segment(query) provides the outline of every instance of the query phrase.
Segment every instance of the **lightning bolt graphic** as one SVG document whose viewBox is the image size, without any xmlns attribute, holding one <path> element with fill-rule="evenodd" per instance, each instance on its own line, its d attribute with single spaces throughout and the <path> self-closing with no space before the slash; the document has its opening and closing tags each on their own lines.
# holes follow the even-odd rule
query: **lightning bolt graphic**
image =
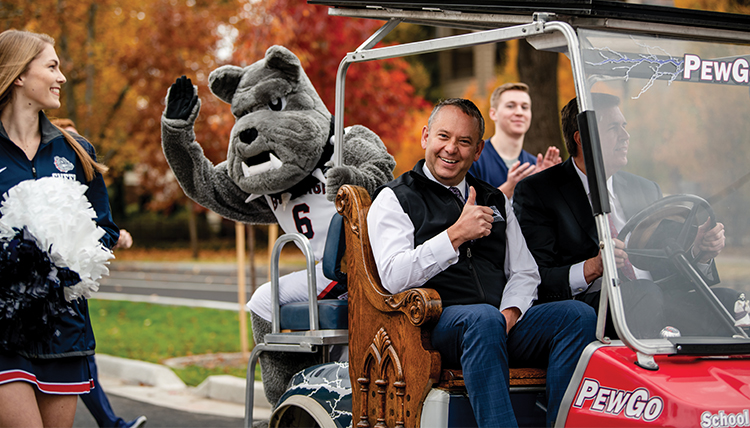
<svg viewBox="0 0 750 428">
<path fill-rule="evenodd" d="M 683 69 L 684 62 L 682 58 L 675 58 L 664 49 L 658 46 L 651 46 L 637 41 L 631 37 L 634 44 L 646 50 L 646 53 L 634 54 L 638 57 L 630 57 L 625 53 L 621 53 L 608 47 L 597 48 L 595 47 L 586 49 L 597 53 L 595 54 L 602 59 L 598 62 L 590 61 L 586 61 L 586 64 L 596 67 L 608 65 L 612 65 L 612 70 L 625 70 L 624 80 L 629 81 L 631 74 L 637 67 L 646 67 L 651 70 L 651 74 L 647 82 L 641 89 L 637 96 L 632 97 L 632 99 L 637 99 L 652 87 L 655 81 L 659 79 L 668 78 L 668 86 L 674 81 L 679 79 Z"/>
</svg>

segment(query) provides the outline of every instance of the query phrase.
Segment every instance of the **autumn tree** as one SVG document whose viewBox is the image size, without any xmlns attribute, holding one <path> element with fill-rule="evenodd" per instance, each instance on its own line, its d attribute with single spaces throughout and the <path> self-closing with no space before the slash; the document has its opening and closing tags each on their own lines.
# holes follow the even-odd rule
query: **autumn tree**
<svg viewBox="0 0 750 428">
<path fill-rule="evenodd" d="M 335 106 L 335 81 L 339 64 L 346 54 L 353 51 L 382 25 L 381 21 L 328 16 L 328 7 L 308 4 L 303 0 L 260 0 L 242 16 L 249 22 L 255 24 L 245 32 L 239 32 L 232 62 L 238 64 L 249 64 L 261 58 L 268 47 L 275 44 L 284 45 L 299 57 L 303 67 L 329 110 L 333 113 Z M 404 137 L 406 119 L 429 107 L 422 97 L 418 96 L 409 80 L 409 65 L 403 58 L 354 64 L 349 69 L 347 75 L 345 107 L 345 125 L 361 124 L 370 128 L 381 137 L 392 154 L 397 154 L 402 144 L 418 144 Z"/>
<path fill-rule="evenodd" d="M 125 2 L 110 0 L 38 0 L 31 2 L 24 0 L 11 0 L 0 3 L 2 29 L 15 28 L 47 33 L 56 39 L 56 48 L 68 81 L 63 87 L 62 108 L 47 113 L 51 116 L 72 118 L 77 124 L 79 131 L 95 145 L 99 158 L 112 168 L 107 176 L 110 187 L 118 187 L 126 170 L 132 170 L 141 177 L 139 188 L 152 209 L 165 209 L 184 196 L 176 183 L 170 177 L 160 146 L 160 118 L 167 89 L 176 77 L 187 73 L 199 87 L 202 94 L 209 94 L 206 87 L 207 75 L 219 62 L 217 55 L 220 43 L 224 38 L 221 28 L 230 24 L 245 2 L 238 0 L 207 1 L 187 0 L 136 0 Z M 228 131 L 231 126 L 231 117 L 218 102 L 208 99 L 204 104 L 200 121 L 208 124 L 200 127 L 198 138 L 209 143 L 204 148 L 210 158 L 220 160 L 225 156 Z M 116 197 L 112 206 L 117 207 Z"/>
</svg>

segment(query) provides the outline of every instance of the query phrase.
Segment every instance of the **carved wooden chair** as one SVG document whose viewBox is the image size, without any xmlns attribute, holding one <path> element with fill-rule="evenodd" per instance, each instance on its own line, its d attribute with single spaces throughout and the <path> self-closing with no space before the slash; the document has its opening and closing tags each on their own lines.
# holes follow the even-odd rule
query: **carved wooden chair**
<svg viewBox="0 0 750 428">
<path fill-rule="evenodd" d="M 346 259 L 349 299 L 349 370 L 352 387 L 352 423 L 359 427 L 420 427 L 423 400 L 433 387 L 453 391 L 465 389 L 461 370 L 442 370 L 440 353 L 431 347 L 430 329 L 440 317 L 442 310 L 440 297 L 434 289 L 416 288 L 392 295 L 381 284 L 369 241 L 366 220 L 371 202 L 369 194 L 361 187 L 346 185 L 339 190 L 336 200 L 337 210 L 343 215 L 346 240 Z M 546 371 L 542 369 L 511 369 L 511 392 L 515 388 L 544 391 Z"/>
</svg>

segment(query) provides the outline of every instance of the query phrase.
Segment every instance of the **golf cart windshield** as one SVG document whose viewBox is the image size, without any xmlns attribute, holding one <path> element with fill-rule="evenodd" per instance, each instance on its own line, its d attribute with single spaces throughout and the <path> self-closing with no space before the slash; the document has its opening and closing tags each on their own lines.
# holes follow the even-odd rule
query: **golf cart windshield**
<svg viewBox="0 0 750 428">
<path fill-rule="evenodd" d="M 583 179 L 594 192 L 591 199 L 604 262 L 603 280 L 594 285 L 602 289 L 597 337 L 606 343 L 605 322 L 607 312 L 612 316 L 617 336 L 641 355 L 683 353 L 715 355 L 750 353 L 750 342 L 745 331 L 750 325 L 750 305 L 745 299 L 750 283 L 750 215 L 750 150 L 746 140 L 750 134 L 750 35 L 750 20 L 747 16 L 598 0 L 578 2 L 550 1 L 536 3 L 511 1 L 479 2 L 436 1 L 427 8 L 424 1 L 308 0 L 312 3 L 329 5 L 331 15 L 385 20 L 385 25 L 342 61 L 337 74 L 335 140 L 342 141 L 346 71 L 350 64 L 524 38 L 535 49 L 564 53 L 570 61 L 576 93 L 583 148 L 590 170 Z M 384 47 L 375 47 L 400 21 L 482 31 Z M 340 148 L 334 153 L 335 164 L 342 164 Z M 629 265 L 623 262 L 622 246 L 627 250 Z"/>
<path fill-rule="evenodd" d="M 601 237 L 608 226 L 611 236 L 623 242 L 629 261 L 624 263 L 615 250 L 616 277 L 609 265 L 610 305 L 619 332 L 627 329 L 634 340 L 654 350 L 703 354 L 747 352 L 746 329 L 750 328 L 750 215 L 750 84 L 750 45 L 699 41 L 594 30 L 578 29 L 589 109 L 594 111 L 597 131 L 606 188 L 611 212 L 598 223 Z"/>
</svg>

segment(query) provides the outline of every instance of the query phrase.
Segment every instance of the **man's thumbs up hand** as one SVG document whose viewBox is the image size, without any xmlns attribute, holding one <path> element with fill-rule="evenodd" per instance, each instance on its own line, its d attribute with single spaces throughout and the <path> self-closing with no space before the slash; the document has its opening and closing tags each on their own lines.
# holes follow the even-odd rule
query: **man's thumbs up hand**
<svg viewBox="0 0 750 428">
<path fill-rule="evenodd" d="M 462 244 L 468 241 L 481 238 L 489 235 L 491 231 L 493 219 L 493 211 L 488 207 L 476 205 L 476 190 L 470 186 L 468 197 L 461 214 L 459 218 L 447 231 L 455 250 Z"/>
</svg>

